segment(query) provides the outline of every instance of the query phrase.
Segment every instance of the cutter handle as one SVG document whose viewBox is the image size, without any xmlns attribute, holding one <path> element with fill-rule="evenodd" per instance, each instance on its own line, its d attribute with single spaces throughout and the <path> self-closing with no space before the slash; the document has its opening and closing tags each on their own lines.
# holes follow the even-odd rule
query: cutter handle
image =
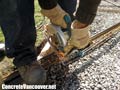
<svg viewBox="0 0 120 90">
<path fill-rule="evenodd" d="M 66 15 L 65 14 L 64 19 L 67 24 L 67 28 L 65 30 L 69 36 L 70 38 L 71 36 L 71 21 L 72 23 L 70 16 Z"/>
</svg>

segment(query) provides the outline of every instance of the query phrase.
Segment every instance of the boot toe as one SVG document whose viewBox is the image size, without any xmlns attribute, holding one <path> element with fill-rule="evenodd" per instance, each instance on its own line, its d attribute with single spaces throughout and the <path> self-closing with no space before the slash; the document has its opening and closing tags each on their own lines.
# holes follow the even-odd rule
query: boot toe
<svg viewBox="0 0 120 90">
<path fill-rule="evenodd" d="M 35 68 L 31 70 L 28 74 L 27 76 L 26 74 L 26 79 L 25 80 L 26 84 L 37 85 L 44 84 L 46 80 L 46 71 L 41 67 L 39 68 Z"/>
</svg>

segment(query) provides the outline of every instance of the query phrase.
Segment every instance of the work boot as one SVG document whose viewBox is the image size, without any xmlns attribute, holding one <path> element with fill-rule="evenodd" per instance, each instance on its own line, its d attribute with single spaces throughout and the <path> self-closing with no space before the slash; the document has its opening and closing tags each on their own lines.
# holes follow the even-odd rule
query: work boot
<svg viewBox="0 0 120 90">
<path fill-rule="evenodd" d="M 21 76 L 27 85 L 28 84 L 33 85 L 37 85 L 44 84 L 46 80 L 46 72 L 43 67 L 38 63 L 40 62 L 35 61 L 34 62 L 28 65 L 22 66 L 18 68 L 18 70 Z"/>
</svg>

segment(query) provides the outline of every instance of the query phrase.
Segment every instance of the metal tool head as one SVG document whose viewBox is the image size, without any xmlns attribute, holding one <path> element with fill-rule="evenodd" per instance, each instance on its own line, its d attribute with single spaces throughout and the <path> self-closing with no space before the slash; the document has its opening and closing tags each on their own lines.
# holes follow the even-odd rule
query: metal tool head
<svg viewBox="0 0 120 90">
<path fill-rule="evenodd" d="M 57 45 L 56 45 L 58 49 L 62 50 L 67 44 L 68 41 L 70 37 L 67 32 L 63 31 L 65 32 L 62 31 L 61 27 L 53 24 L 49 24 L 46 26 L 47 30 L 47 34 L 50 38 L 50 36 L 54 36 L 55 40 L 56 42 L 57 40 Z"/>
</svg>

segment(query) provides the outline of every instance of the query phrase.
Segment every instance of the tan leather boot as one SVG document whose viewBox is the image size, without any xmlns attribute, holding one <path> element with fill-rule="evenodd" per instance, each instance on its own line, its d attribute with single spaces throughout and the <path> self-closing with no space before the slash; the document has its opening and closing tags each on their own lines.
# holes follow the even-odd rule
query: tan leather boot
<svg viewBox="0 0 120 90">
<path fill-rule="evenodd" d="M 22 66 L 18 68 L 18 70 L 21 76 L 27 85 L 28 84 L 33 85 L 37 85 L 44 84 L 46 80 L 46 70 L 45 72 L 44 68 L 42 68 L 40 64 L 36 61 L 35 61 L 29 65 Z"/>
</svg>

